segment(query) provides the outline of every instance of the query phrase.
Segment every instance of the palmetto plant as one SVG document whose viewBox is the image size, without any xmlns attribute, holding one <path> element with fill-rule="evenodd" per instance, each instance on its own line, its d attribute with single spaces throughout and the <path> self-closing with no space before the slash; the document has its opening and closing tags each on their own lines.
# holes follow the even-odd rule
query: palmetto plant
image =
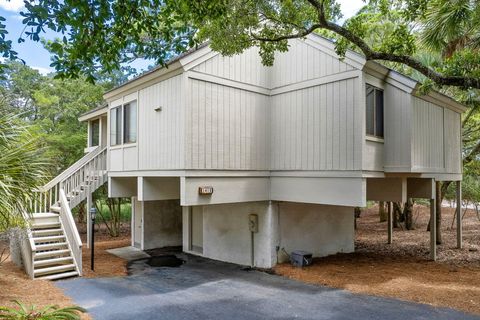
<svg viewBox="0 0 480 320">
<path fill-rule="evenodd" d="M 48 306 L 41 309 L 33 305 L 28 307 L 18 301 L 14 301 L 18 308 L 0 307 L 0 319 L 15 320 L 75 320 L 80 319 L 80 314 L 86 312 L 83 308 L 76 306 L 61 308 L 57 306 Z"/>
<path fill-rule="evenodd" d="M 0 115 L 0 234 L 23 223 L 21 214 L 25 209 L 36 187 L 42 184 L 45 179 L 45 169 L 48 167 L 43 156 L 44 152 L 40 145 L 37 137 L 28 126 L 24 125 L 18 116 L 10 115 Z"/>
</svg>

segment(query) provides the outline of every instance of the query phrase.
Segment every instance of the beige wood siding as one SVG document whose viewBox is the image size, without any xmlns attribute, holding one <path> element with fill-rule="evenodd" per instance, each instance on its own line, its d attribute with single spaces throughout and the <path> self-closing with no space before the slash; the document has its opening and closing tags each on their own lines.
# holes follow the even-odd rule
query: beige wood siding
<svg viewBox="0 0 480 320">
<path fill-rule="evenodd" d="M 358 132 L 361 126 L 354 126 L 355 122 L 363 119 L 358 112 L 361 108 L 356 98 L 359 84 L 358 78 L 353 78 L 272 96 L 271 119 L 272 123 L 271 144 L 271 170 L 356 170 L 361 169 L 361 141 L 362 133 Z"/>
<path fill-rule="evenodd" d="M 414 171 L 433 172 L 444 172 L 444 132 L 443 134 L 444 121 L 443 116 L 444 108 L 418 98 L 413 96 L 413 104 L 412 133 L 413 137 L 412 142 L 412 166 Z"/>
<path fill-rule="evenodd" d="M 184 104 L 185 90 L 183 79 L 184 75 L 178 75 L 147 87 L 139 91 L 139 109 L 138 113 L 139 121 L 139 125 L 138 148 L 139 152 L 138 161 L 140 170 L 165 169 L 184 169 Z M 154 111 L 161 106 L 162 111 Z"/>
<path fill-rule="evenodd" d="M 437 173 L 461 173 L 460 114 L 447 108 L 435 104 L 418 97 L 414 96 L 391 85 L 387 84 L 385 88 L 385 126 L 384 163 L 386 172 L 414 172 Z"/>
<path fill-rule="evenodd" d="M 445 109 L 444 113 L 445 135 L 444 133 L 445 150 L 445 166 L 446 172 L 451 173 L 462 173 L 461 144 L 461 118 L 460 114 L 449 109 Z"/>
<path fill-rule="evenodd" d="M 269 101 L 268 96 L 252 92 L 205 81 L 189 79 L 190 94 L 189 109 L 189 145 L 187 145 L 187 168 L 196 169 L 227 169 L 250 170 L 261 170 L 268 169 L 269 137 Z"/>
<path fill-rule="evenodd" d="M 385 141 L 384 148 L 384 161 L 385 171 L 396 172 L 401 172 L 410 171 L 411 165 L 411 140 L 412 136 L 411 129 L 412 110 L 411 106 L 412 102 L 412 96 L 406 92 L 386 83 L 384 90 L 384 137 Z"/>
<path fill-rule="evenodd" d="M 289 43 L 289 48 L 288 52 L 276 54 L 274 64 L 271 70 L 271 88 L 276 88 L 291 84 L 339 73 L 355 69 L 353 66 L 341 61 L 336 57 L 334 57 L 313 47 L 301 40 L 291 40 Z"/>
<path fill-rule="evenodd" d="M 384 161 L 384 143 L 375 141 L 366 141 L 365 145 L 364 158 L 363 169 L 367 171 L 383 171 Z"/>
<path fill-rule="evenodd" d="M 212 58 L 205 61 L 192 69 L 198 72 L 217 76 L 221 78 L 228 79 L 240 82 L 247 83 L 265 88 L 269 86 L 270 68 L 263 66 L 257 48 L 252 48 L 247 50 L 242 54 L 229 57 L 218 54 Z"/>
</svg>

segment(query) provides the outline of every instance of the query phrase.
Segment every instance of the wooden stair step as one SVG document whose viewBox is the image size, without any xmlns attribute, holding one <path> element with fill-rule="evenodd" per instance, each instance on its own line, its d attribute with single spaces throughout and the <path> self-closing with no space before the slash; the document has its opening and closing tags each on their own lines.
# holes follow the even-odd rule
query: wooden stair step
<svg viewBox="0 0 480 320">
<path fill-rule="evenodd" d="M 53 229 L 45 229 L 33 230 L 32 233 L 35 236 L 43 236 L 50 235 L 54 234 L 63 233 L 63 230 L 60 228 L 55 228 Z"/>
<path fill-rule="evenodd" d="M 54 236 L 49 236 L 37 237 L 33 237 L 33 240 L 36 242 L 51 242 L 60 240 L 64 240 L 65 239 L 65 235 L 56 235 Z"/>
<path fill-rule="evenodd" d="M 37 277 L 34 279 L 47 280 L 54 280 L 71 277 L 78 276 L 78 272 L 76 271 L 70 271 L 72 272 L 67 272 L 54 274 L 45 276 Z"/>
<path fill-rule="evenodd" d="M 71 256 L 67 256 L 65 257 L 53 258 L 41 260 L 38 260 L 34 261 L 34 267 L 51 265 L 58 264 L 60 264 L 73 261 L 73 259 Z"/>
<path fill-rule="evenodd" d="M 41 213 L 33 213 L 32 216 L 34 219 L 49 218 L 55 218 L 59 215 L 51 212 L 43 212 Z"/>
<path fill-rule="evenodd" d="M 70 250 L 68 249 L 60 249 L 58 250 L 54 250 L 42 252 L 35 252 L 34 257 L 37 258 L 45 258 L 55 256 L 59 256 L 67 254 L 70 254 Z"/>
<path fill-rule="evenodd" d="M 62 247 L 66 247 L 69 245 L 65 242 L 55 242 L 57 243 L 46 244 L 36 245 L 36 251 L 41 251 L 55 249 Z"/>
<path fill-rule="evenodd" d="M 60 222 L 59 221 L 57 222 L 49 222 L 37 223 L 32 224 L 32 228 L 35 229 L 42 229 L 47 228 L 56 227 L 60 226 Z"/>
<path fill-rule="evenodd" d="M 52 206 L 51 205 L 50 210 L 58 213 L 61 211 L 61 207 L 59 206 Z"/>
<path fill-rule="evenodd" d="M 50 267 L 41 268 L 37 269 L 34 269 L 34 275 L 39 275 L 55 273 L 69 271 L 76 268 L 75 264 L 71 263 L 73 264 L 68 264 Z"/>
</svg>

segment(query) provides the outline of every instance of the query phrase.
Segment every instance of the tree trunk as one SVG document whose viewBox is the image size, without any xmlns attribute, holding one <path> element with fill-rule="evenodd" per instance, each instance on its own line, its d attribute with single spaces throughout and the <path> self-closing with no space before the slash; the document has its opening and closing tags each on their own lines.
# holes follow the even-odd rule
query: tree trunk
<svg viewBox="0 0 480 320">
<path fill-rule="evenodd" d="M 82 202 L 80 206 L 79 204 L 79 208 L 77 218 L 77 222 L 80 223 L 84 223 L 86 219 L 86 209 L 85 211 L 86 204 Z"/>
<path fill-rule="evenodd" d="M 361 208 L 359 207 L 355 207 L 354 210 L 354 228 L 356 231 L 357 227 L 357 217 L 358 219 L 361 215 Z"/>
<path fill-rule="evenodd" d="M 400 206 L 399 209 L 399 222 L 404 222 L 406 221 L 405 212 L 405 207 L 406 203 L 405 202 L 403 209 Z"/>
<path fill-rule="evenodd" d="M 379 203 L 379 212 L 380 222 L 384 222 L 387 221 L 387 213 L 385 209 L 385 202 L 381 201 Z"/>
<path fill-rule="evenodd" d="M 442 183 L 438 181 L 436 181 L 436 231 L 436 243 L 438 244 L 442 244 L 442 235 L 441 231 L 442 219 Z"/>
<path fill-rule="evenodd" d="M 405 221 L 405 226 L 407 230 L 412 230 L 414 229 L 413 222 L 413 201 L 410 197 L 405 204 L 403 212 L 404 217 Z"/>
<path fill-rule="evenodd" d="M 399 223 L 399 219 L 402 212 L 400 203 L 396 202 L 394 202 L 393 205 L 393 226 L 394 228 L 398 228 L 400 226 Z"/>
</svg>

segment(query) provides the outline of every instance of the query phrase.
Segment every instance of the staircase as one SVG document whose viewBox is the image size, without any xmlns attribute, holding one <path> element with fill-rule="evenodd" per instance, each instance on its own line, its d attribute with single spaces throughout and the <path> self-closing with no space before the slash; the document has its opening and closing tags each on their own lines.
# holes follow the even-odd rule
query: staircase
<svg viewBox="0 0 480 320">
<path fill-rule="evenodd" d="M 107 177 L 106 162 L 106 148 L 97 148 L 85 156 L 40 189 L 32 198 L 29 214 L 24 214 L 24 218 L 28 223 L 25 236 L 22 241 L 21 248 L 23 265 L 26 271 L 32 279 L 44 279 L 53 280 L 82 275 L 82 244 L 71 210 L 87 198 L 88 194 L 93 192 L 106 182 Z"/>
<path fill-rule="evenodd" d="M 51 279 L 51 280 L 79 275 L 76 262 L 68 243 L 58 214 L 52 213 L 33 213 L 31 227 L 32 238 L 35 245 L 35 250 L 33 256 L 33 272 L 34 278 L 45 279 Z"/>
</svg>

